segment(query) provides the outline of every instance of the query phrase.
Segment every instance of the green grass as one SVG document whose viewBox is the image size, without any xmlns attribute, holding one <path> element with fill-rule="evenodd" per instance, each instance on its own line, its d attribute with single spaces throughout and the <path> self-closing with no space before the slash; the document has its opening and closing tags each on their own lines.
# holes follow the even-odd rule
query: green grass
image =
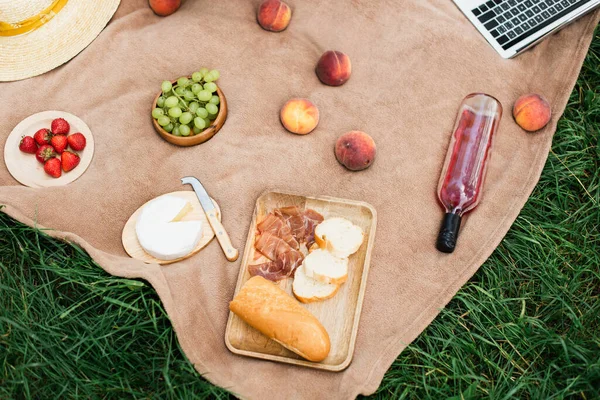
<svg viewBox="0 0 600 400">
<path fill-rule="evenodd" d="M 465 398 L 600 399 L 600 29 L 597 33 L 558 130 L 539 184 L 501 245 L 419 338 L 396 359 L 375 396 L 379 398 L 458 399 Z M 0 398 L 227 398 L 229 394 L 200 378 L 183 354 L 154 290 L 143 282 L 109 277 L 81 250 L 49 238 L 0 214 Z"/>
</svg>

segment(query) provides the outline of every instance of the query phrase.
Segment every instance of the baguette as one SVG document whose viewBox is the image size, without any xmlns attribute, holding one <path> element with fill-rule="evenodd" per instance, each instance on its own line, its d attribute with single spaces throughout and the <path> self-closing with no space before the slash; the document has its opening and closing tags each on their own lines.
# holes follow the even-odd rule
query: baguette
<svg viewBox="0 0 600 400">
<path fill-rule="evenodd" d="M 330 339 L 328 333 L 319 321 L 297 301 L 273 283 L 259 276 L 254 276 L 245 283 L 229 305 L 230 310 L 251 326 L 291 351 L 310 361 L 317 362 L 324 360 L 330 352 Z"/>
<path fill-rule="evenodd" d="M 304 272 L 306 276 L 319 282 L 327 284 L 332 284 L 341 285 L 347 280 L 348 274 L 348 266 L 349 262 L 347 258 L 337 258 L 328 251 L 321 249 L 316 249 L 307 256 L 306 256 L 303 262 Z"/>
<path fill-rule="evenodd" d="M 315 232 L 315 240 L 321 249 L 327 250 L 336 257 L 341 258 L 347 258 L 358 250 L 363 242 L 364 238 L 364 234 L 361 228 L 355 225 L 347 219 L 337 217 L 325 220 L 316 227 Z"/>
<path fill-rule="evenodd" d="M 341 285 L 335 284 L 323 283 L 309 277 L 305 274 L 305 268 L 303 264 L 300 267 L 296 269 L 292 287 L 294 296 L 302 303 L 308 303 L 326 300 L 333 297 L 338 291 Z"/>
</svg>

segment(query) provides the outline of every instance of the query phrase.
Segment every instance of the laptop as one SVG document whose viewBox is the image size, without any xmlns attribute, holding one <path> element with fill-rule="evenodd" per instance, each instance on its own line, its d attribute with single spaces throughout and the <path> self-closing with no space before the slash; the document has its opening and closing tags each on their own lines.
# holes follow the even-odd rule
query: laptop
<svg viewBox="0 0 600 400">
<path fill-rule="evenodd" d="M 497 52 L 504 58 L 512 58 L 534 45 L 549 35 L 599 6 L 600 0 L 452 0 Z"/>
</svg>

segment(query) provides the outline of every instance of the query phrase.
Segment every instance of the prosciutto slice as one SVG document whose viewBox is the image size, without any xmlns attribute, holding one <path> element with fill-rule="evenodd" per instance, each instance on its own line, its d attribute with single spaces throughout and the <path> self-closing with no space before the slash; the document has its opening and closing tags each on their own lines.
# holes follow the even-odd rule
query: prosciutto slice
<svg viewBox="0 0 600 400">
<path fill-rule="evenodd" d="M 296 269 L 303 261 L 304 256 L 300 249 L 302 244 L 309 246 L 314 242 L 314 230 L 317 224 L 323 221 L 323 217 L 315 211 L 310 209 L 304 210 L 297 207 L 284 207 L 273 211 L 257 224 L 257 230 L 255 242 L 255 249 L 263 256 L 258 258 L 249 266 L 249 272 L 252 276 L 259 275 L 272 281 L 278 281 L 293 276 Z"/>
</svg>

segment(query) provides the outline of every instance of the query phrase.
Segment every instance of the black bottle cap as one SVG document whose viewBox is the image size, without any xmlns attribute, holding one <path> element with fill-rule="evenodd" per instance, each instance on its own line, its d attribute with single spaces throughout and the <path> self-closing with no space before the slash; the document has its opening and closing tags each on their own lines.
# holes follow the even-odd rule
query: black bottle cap
<svg viewBox="0 0 600 400">
<path fill-rule="evenodd" d="M 440 251 L 446 253 L 452 253 L 455 248 L 460 226 L 461 216 L 457 214 L 453 213 L 446 213 L 443 220 L 437 240 L 436 244 L 436 248 Z"/>
</svg>

